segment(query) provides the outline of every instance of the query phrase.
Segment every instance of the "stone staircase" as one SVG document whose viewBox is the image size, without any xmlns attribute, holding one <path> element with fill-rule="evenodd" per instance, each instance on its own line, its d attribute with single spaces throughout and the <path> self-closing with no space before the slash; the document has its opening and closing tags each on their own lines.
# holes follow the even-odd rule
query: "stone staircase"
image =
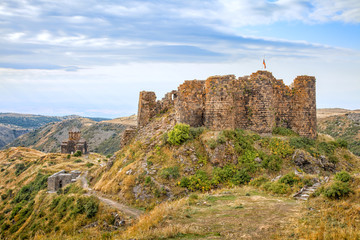
<svg viewBox="0 0 360 240">
<path fill-rule="evenodd" d="M 325 177 L 325 179 L 321 181 L 316 182 L 316 183 L 311 186 L 305 186 L 299 191 L 293 195 L 294 198 L 298 200 L 302 200 L 304 201 L 308 200 L 309 196 L 317 190 L 321 185 L 321 184 L 329 181 L 329 178 L 327 177 Z"/>
</svg>

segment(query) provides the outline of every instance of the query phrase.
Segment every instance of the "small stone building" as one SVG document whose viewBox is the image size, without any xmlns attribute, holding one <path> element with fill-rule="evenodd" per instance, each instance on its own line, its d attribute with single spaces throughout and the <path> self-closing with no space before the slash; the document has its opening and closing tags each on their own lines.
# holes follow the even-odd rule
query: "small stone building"
<svg viewBox="0 0 360 240">
<path fill-rule="evenodd" d="M 84 154 L 88 153 L 87 152 L 87 149 L 88 147 L 86 142 L 85 139 L 81 138 L 81 133 L 79 129 L 75 127 L 69 131 L 69 138 L 67 141 L 63 141 L 61 144 L 61 153 L 66 153 L 71 154 L 77 152 L 75 151 L 80 151 Z"/>
<path fill-rule="evenodd" d="M 48 191 L 51 192 L 55 192 L 57 191 L 66 185 L 70 183 L 75 182 L 77 178 L 81 173 L 81 172 L 76 170 L 72 171 L 69 173 L 64 170 L 63 170 L 51 175 L 48 179 Z"/>
</svg>

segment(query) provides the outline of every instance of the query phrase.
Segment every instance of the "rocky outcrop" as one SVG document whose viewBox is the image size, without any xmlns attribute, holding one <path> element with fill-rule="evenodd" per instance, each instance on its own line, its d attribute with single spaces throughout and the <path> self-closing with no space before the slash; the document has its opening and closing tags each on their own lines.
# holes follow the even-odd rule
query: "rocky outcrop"
<svg viewBox="0 0 360 240">
<path fill-rule="evenodd" d="M 321 156 L 318 158 L 316 158 L 312 156 L 307 152 L 303 150 L 297 149 L 299 150 L 296 150 L 292 157 L 292 161 L 294 162 L 296 166 L 303 170 L 305 173 L 314 174 L 319 174 L 321 170 L 322 171 L 326 171 L 333 172 L 335 171 L 336 167 L 335 163 L 330 162 L 325 156 Z"/>
</svg>

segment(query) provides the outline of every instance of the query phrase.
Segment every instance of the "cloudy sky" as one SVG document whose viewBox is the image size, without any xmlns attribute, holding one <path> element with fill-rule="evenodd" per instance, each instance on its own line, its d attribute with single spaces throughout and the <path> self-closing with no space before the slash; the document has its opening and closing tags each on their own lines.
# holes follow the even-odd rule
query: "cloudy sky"
<svg viewBox="0 0 360 240">
<path fill-rule="evenodd" d="M 317 77 L 317 106 L 360 109 L 360 0 L 198 0 L 186 1 L 164 0 L 61 0 L 0 0 L 0 112 L 14 112 L 53 115 L 79 114 L 84 116 L 115 117 L 131 115 L 137 111 L 138 92 L 142 90 L 154 90 L 159 98 L 174 89 L 185 80 L 204 79 L 212 75 L 234 74 L 238 76 L 248 75 L 262 68 L 262 60 L 265 56 L 268 68 L 276 78 L 284 79 L 285 84 L 290 84 L 297 75 L 311 75 Z"/>
</svg>

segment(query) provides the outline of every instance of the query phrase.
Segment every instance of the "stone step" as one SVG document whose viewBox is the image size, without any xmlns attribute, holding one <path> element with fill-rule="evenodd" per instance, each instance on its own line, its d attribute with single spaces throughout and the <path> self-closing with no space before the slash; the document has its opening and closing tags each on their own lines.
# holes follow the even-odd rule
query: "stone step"
<svg viewBox="0 0 360 240">
<path fill-rule="evenodd" d="M 296 199 L 301 200 L 305 200 L 305 201 L 309 199 L 306 197 L 300 197 Z"/>
</svg>

